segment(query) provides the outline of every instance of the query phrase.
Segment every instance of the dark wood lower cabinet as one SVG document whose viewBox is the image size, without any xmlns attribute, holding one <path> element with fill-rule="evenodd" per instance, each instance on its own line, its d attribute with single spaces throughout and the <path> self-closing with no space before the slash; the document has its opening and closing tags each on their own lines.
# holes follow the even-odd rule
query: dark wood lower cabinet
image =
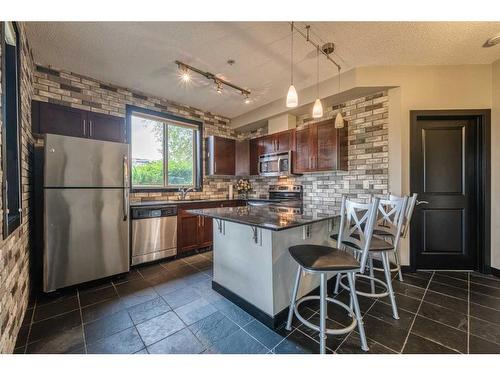
<svg viewBox="0 0 500 375">
<path fill-rule="evenodd" d="M 193 209 L 199 209 L 221 207 L 229 207 L 244 206 L 246 201 L 235 200 L 233 201 L 209 202 L 195 203 L 197 202 L 183 204 L 178 206 L 177 239 L 177 251 L 179 255 L 181 255 L 190 251 L 211 246 L 213 242 L 213 219 L 194 215 L 186 211 Z"/>
</svg>

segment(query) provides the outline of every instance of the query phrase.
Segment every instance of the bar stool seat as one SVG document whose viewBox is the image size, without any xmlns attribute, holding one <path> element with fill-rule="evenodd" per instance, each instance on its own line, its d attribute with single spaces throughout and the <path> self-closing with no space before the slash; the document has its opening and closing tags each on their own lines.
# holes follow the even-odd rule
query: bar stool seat
<svg viewBox="0 0 500 375">
<path fill-rule="evenodd" d="M 326 246 L 305 244 L 307 245 L 298 245 L 290 247 L 289 250 L 290 254 L 295 261 L 304 268 L 311 271 L 341 271 L 357 269 L 360 265 L 354 256 L 344 251 L 334 248 Z"/>
</svg>

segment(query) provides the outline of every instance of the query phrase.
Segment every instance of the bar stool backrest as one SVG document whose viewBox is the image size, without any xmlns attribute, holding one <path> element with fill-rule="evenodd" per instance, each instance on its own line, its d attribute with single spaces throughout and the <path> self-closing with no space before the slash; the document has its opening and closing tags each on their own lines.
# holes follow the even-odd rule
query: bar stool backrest
<svg viewBox="0 0 500 375">
<path fill-rule="evenodd" d="M 404 218 L 402 230 L 401 238 L 406 238 L 409 231 L 409 228 L 412 216 L 417 199 L 418 195 L 419 194 L 415 193 L 408 197 L 407 201 Z M 389 199 L 398 198 L 397 196 L 396 196 L 391 194 Z"/>
<path fill-rule="evenodd" d="M 341 214 L 341 218 L 339 232 L 338 243 L 341 244 L 343 240 L 350 242 L 356 245 L 362 250 L 360 264 L 361 264 L 360 271 L 364 272 L 374 228 L 377 212 L 377 208 L 379 205 L 379 198 L 374 198 L 371 203 L 360 203 L 349 200 L 344 196 L 342 197 Z"/>
<path fill-rule="evenodd" d="M 374 229 L 383 233 L 390 233 L 394 238 L 393 246 L 397 249 L 402 232 L 403 224 L 405 217 L 406 208 L 408 197 L 399 197 L 390 195 L 389 199 L 380 199 L 378 207 L 377 217 Z"/>
</svg>

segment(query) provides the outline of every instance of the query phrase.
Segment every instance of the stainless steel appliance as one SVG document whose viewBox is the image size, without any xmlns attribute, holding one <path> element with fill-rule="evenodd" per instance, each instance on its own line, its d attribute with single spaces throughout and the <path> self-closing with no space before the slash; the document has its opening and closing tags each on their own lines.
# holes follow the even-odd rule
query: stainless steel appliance
<svg viewBox="0 0 500 375">
<path fill-rule="evenodd" d="M 129 271 L 129 208 L 128 145 L 118 143 L 47 134 L 45 138 L 43 170 L 43 291 L 48 292 L 61 288 Z"/>
<path fill-rule="evenodd" d="M 302 212 L 303 200 L 303 192 L 302 185 L 269 185 L 269 195 L 268 199 L 249 199 L 247 204 L 253 206 L 269 206 L 270 210 L 277 212 L 300 213 Z"/>
<path fill-rule="evenodd" d="M 293 174 L 292 169 L 292 151 L 287 152 L 268 154 L 264 154 L 259 157 L 259 175 L 264 176 L 273 176 L 284 177 L 289 176 Z"/>
<path fill-rule="evenodd" d="M 132 221 L 132 257 L 131 264 L 135 265 L 177 255 L 177 206 L 148 206 L 146 207 L 132 207 L 131 211 Z"/>
</svg>

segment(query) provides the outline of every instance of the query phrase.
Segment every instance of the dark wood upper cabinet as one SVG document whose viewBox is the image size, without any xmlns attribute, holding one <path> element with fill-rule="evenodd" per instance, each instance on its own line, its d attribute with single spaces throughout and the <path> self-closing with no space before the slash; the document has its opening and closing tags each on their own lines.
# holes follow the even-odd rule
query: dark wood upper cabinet
<svg viewBox="0 0 500 375">
<path fill-rule="evenodd" d="M 207 138 L 206 137 L 207 163 L 206 175 L 235 175 L 235 160 L 236 142 L 235 140 L 216 136 L 211 136 Z"/>
<path fill-rule="evenodd" d="M 34 132 L 40 134 L 50 133 L 76 137 L 87 137 L 86 114 L 85 112 L 75 108 L 42 102 L 34 101 L 32 103 L 32 124 Z"/>
<path fill-rule="evenodd" d="M 255 138 L 250 140 L 249 144 L 250 148 L 250 175 L 258 175 L 259 173 L 258 168 L 259 156 L 262 154 L 261 149 L 261 145 L 260 138 Z"/>
<path fill-rule="evenodd" d="M 41 134 L 57 134 L 61 135 L 85 138 L 90 138 L 98 140 L 126 143 L 125 128 L 125 123 L 124 118 L 81 110 L 76 108 L 44 102 L 32 101 L 32 128 L 34 133 Z"/>
<path fill-rule="evenodd" d="M 122 118 L 105 114 L 89 112 L 87 117 L 88 123 L 88 134 L 90 138 L 100 140 L 117 142 L 124 143 L 126 142 L 124 119 Z"/>
<path fill-rule="evenodd" d="M 307 127 L 307 128 L 296 130 L 295 134 L 296 142 L 296 151 L 293 155 L 294 168 L 294 172 L 300 173 L 305 172 L 309 172 L 312 168 L 313 142 L 312 127 Z"/>
<path fill-rule="evenodd" d="M 242 141 L 236 141 L 235 148 L 235 174 L 238 176 L 248 176 L 250 173 L 250 140 L 244 140 Z"/>
<path fill-rule="evenodd" d="M 284 131 L 279 133 L 273 134 L 275 141 L 275 151 L 278 152 L 284 152 L 288 151 L 293 150 L 294 147 L 293 147 L 295 132 L 294 130 L 287 130 L 289 131 Z"/>
<path fill-rule="evenodd" d="M 334 128 L 334 120 L 327 120 L 322 122 L 310 125 L 307 127 L 297 130 L 295 134 L 296 149 L 294 161 L 294 171 L 298 173 L 335 170 L 347 170 L 347 127 L 340 129 Z"/>
<path fill-rule="evenodd" d="M 292 149 L 293 151 L 295 130 L 287 130 L 282 132 L 276 133 L 259 138 L 260 142 L 260 148 L 261 154 L 270 154 L 280 152 L 286 152 Z"/>
</svg>

